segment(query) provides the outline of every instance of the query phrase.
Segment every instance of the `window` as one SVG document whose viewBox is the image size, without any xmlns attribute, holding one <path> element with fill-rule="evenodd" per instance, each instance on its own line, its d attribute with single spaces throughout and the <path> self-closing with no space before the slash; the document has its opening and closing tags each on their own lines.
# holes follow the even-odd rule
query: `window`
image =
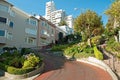
<svg viewBox="0 0 120 80">
<path fill-rule="evenodd" d="M 35 26 L 39 25 L 38 24 L 37 20 L 35 19 L 29 18 L 31 19 L 27 19 L 27 22 L 32 25 Z"/>
<path fill-rule="evenodd" d="M 47 35 L 47 31 L 45 30 L 41 30 L 41 34 Z"/>
<path fill-rule="evenodd" d="M 12 29 L 14 25 L 14 23 L 10 21 L 9 25 Z"/>
<path fill-rule="evenodd" d="M 6 12 L 10 11 L 9 10 L 9 7 L 4 5 L 0 4 L 0 10 Z"/>
<path fill-rule="evenodd" d="M 35 44 L 35 38 L 30 37 L 26 37 L 28 38 L 25 38 L 25 42 L 31 44 Z"/>
<path fill-rule="evenodd" d="M 7 33 L 7 39 L 12 40 L 13 37 L 12 33 L 8 32 Z"/>
<path fill-rule="evenodd" d="M 43 20 L 42 22 L 42 26 L 45 26 L 45 22 Z"/>
<path fill-rule="evenodd" d="M 0 30 L 0 36 L 5 36 L 5 31 L 4 30 Z"/>
<path fill-rule="evenodd" d="M 37 35 L 37 30 L 35 29 L 26 28 L 25 31 L 26 33 L 34 35 Z"/>
<path fill-rule="evenodd" d="M 7 18 L 0 17 L 0 22 L 5 23 L 7 23 Z"/>
<path fill-rule="evenodd" d="M 37 26 L 38 26 L 38 21 L 35 19 L 29 18 L 31 19 L 26 19 L 26 22 L 30 24 L 30 25 Z"/>
<path fill-rule="evenodd" d="M 11 10 L 10 13 L 11 16 L 14 17 L 15 17 L 15 12 Z"/>
</svg>

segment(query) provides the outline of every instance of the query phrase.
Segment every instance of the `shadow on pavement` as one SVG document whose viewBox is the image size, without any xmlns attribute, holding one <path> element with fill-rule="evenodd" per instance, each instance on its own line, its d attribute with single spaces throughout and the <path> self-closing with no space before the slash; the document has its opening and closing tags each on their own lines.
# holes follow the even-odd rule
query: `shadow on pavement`
<svg viewBox="0 0 120 80">
<path fill-rule="evenodd" d="M 65 56 L 64 57 L 63 53 L 56 53 L 46 50 L 39 50 L 38 53 L 41 57 L 42 55 L 44 59 L 43 60 L 44 64 L 45 62 L 45 68 L 43 73 L 54 70 L 61 69 L 62 69 L 62 68 L 67 60 Z"/>
</svg>

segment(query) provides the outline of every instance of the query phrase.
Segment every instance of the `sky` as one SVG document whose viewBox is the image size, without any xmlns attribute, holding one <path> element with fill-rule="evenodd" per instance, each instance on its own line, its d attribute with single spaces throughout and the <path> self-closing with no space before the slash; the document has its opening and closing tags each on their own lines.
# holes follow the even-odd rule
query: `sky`
<svg viewBox="0 0 120 80">
<path fill-rule="evenodd" d="M 105 10 L 107 10 L 110 6 L 113 0 L 53 0 L 55 4 L 56 8 L 56 9 L 60 10 L 58 9 L 62 9 L 66 11 L 67 15 L 73 15 L 73 17 L 76 17 L 80 15 L 81 13 L 82 12 L 83 12 L 89 9 L 96 12 L 99 16 L 102 16 L 102 20 L 104 24 L 104 26 L 107 22 L 108 17 L 104 14 Z M 37 14 L 43 16 L 45 15 L 45 8 L 46 2 L 51 1 L 49 0 L 6 0 L 11 3 L 16 7 L 30 14 Z"/>
</svg>

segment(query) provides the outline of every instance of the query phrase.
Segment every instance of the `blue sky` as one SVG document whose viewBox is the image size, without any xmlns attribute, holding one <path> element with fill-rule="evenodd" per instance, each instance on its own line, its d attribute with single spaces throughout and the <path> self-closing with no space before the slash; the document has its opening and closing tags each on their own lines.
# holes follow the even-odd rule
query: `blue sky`
<svg viewBox="0 0 120 80">
<path fill-rule="evenodd" d="M 79 15 L 80 15 L 80 13 L 88 9 L 95 11 L 97 13 L 102 16 L 102 19 L 105 24 L 107 21 L 107 17 L 104 13 L 105 10 L 108 9 L 113 0 L 53 0 L 55 3 L 57 9 L 61 9 L 65 10 L 68 15 L 70 15 L 70 14 L 74 16 L 75 17 Z M 46 2 L 51 1 L 49 0 L 6 0 L 11 3 L 18 8 L 19 8 L 24 11 L 31 14 L 38 14 L 43 16 L 45 13 L 45 6 Z M 74 8 L 79 8 L 76 10 L 74 10 Z"/>
</svg>

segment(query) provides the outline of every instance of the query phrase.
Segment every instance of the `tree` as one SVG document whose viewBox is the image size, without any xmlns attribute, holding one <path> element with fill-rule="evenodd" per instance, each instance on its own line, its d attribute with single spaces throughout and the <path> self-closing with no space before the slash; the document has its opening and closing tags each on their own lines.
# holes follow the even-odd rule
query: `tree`
<svg viewBox="0 0 120 80">
<path fill-rule="evenodd" d="M 81 13 L 82 14 L 78 16 L 75 20 L 74 25 L 74 29 L 76 33 L 81 33 L 82 35 L 82 39 L 84 36 L 84 41 L 88 41 L 86 40 L 90 39 L 91 35 L 97 36 L 95 35 L 101 34 L 101 32 L 103 28 L 103 24 L 101 20 L 101 16 L 97 16 L 99 15 L 93 11 L 89 10 L 85 11 L 87 12 Z M 95 31 L 96 30 L 100 33 L 95 34 L 94 35 Z"/>
<path fill-rule="evenodd" d="M 66 25 L 67 27 L 67 24 L 65 20 L 61 20 L 59 24 L 59 26 L 63 26 Z"/>
<path fill-rule="evenodd" d="M 109 17 L 109 18 L 113 20 L 113 24 L 112 22 L 108 22 L 108 28 L 110 26 L 114 26 L 111 28 L 115 29 L 120 26 L 120 0 L 115 0 L 115 3 L 114 1 L 108 10 L 106 10 L 105 15 L 106 13 Z M 118 42 L 118 38 L 116 34 L 115 33 L 114 37 L 116 41 L 117 42 Z M 112 25 L 109 25 L 110 24 Z"/>
</svg>

